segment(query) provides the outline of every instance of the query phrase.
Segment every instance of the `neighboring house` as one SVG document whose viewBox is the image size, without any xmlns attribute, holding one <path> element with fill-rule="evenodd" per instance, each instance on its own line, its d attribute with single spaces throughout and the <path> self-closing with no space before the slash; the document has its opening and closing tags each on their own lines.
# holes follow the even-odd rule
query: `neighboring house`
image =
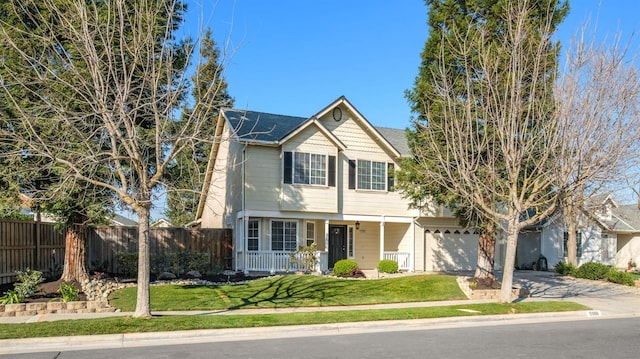
<svg viewBox="0 0 640 359">
<path fill-rule="evenodd" d="M 153 228 L 165 228 L 172 227 L 172 223 L 167 220 L 168 219 L 162 218 L 151 224 L 152 229 Z"/>
<path fill-rule="evenodd" d="M 115 214 L 111 221 L 110 225 L 119 226 L 138 226 L 138 223 L 135 221 L 127 218 L 119 214 Z M 46 213 L 42 213 L 39 221 L 47 223 L 52 223 L 56 222 L 55 216 Z"/>
<path fill-rule="evenodd" d="M 640 264 L 640 210 L 636 204 L 630 205 L 618 205 L 611 196 L 596 196 L 586 205 L 578 219 L 577 247 L 578 265 L 589 262 L 598 262 L 615 266 L 620 269 L 626 269 L 630 260 Z M 540 226 L 520 234 L 518 246 L 518 261 L 517 265 L 521 268 L 528 268 L 537 260 L 540 254 L 546 257 L 550 268 L 561 261 L 566 261 L 567 251 L 567 239 L 568 235 L 564 221 L 561 215 L 555 215 Z"/>
<path fill-rule="evenodd" d="M 280 271 L 291 268 L 289 253 L 304 245 L 315 243 L 320 257 L 319 270 L 328 270 L 338 260 L 346 258 L 354 259 L 362 269 L 375 269 L 382 258 L 397 260 L 402 270 L 418 271 L 473 270 L 476 265 L 478 233 L 459 227 L 456 219 L 447 211 L 437 206 L 428 206 L 421 212 L 409 208 L 408 203 L 394 188 L 394 171 L 399 168 L 402 157 L 410 155 L 404 130 L 374 127 L 345 97 L 341 97 L 309 118 L 227 109 L 222 110 L 217 122 L 216 135 L 204 188 L 208 189 L 201 199 L 196 219 L 204 228 L 232 228 L 234 241 L 234 268 L 248 271 Z M 504 250 L 502 240 L 496 250 L 498 264 Z"/>
<path fill-rule="evenodd" d="M 118 226 L 138 226 L 138 222 L 135 221 L 127 218 L 119 214 L 115 214 L 112 220 L 111 225 Z"/>
</svg>

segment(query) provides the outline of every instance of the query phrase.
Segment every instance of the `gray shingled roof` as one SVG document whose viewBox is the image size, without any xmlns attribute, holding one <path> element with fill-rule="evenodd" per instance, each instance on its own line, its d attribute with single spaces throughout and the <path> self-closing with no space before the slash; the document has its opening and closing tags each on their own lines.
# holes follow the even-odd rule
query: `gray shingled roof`
<svg viewBox="0 0 640 359">
<path fill-rule="evenodd" d="M 261 112 L 232 109 L 226 109 L 222 111 L 224 116 L 233 128 L 240 139 L 248 141 L 275 142 L 284 138 L 293 131 L 311 119 L 306 118 L 266 113 Z M 375 127 L 378 132 L 403 156 L 409 156 L 410 154 L 404 130 L 384 127 Z"/>
<path fill-rule="evenodd" d="M 408 144 L 406 135 L 405 130 L 383 127 L 375 127 L 378 132 L 400 153 L 403 157 L 410 156 L 411 153 Z"/>
<path fill-rule="evenodd" d="M 640 231 L 640 210 L 636 204 L 632 204 L 628 205 L 621 205 L 616 208 L 612 208 L 612 216 L 611 220 L 604 221 L 609 228 L 614 231 L 629 232 L 636 232 Z"/>
<path fill-rule="evenodd" d="M 285 137 L 308 120 L 307 118 L 289 116 L 272 114 L 260 112 L 239 110 L 223 110 L 223 114 L 235 131 L 236 134 L 240 139 L 248 141 L 259 141 L 274 142 L 280 140 Z"/>
</svg>

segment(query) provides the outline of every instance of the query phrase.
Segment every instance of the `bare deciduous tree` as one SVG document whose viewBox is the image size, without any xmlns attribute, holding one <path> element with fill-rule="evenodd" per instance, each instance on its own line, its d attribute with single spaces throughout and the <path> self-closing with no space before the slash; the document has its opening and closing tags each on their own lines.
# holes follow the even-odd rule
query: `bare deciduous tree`
<svg viewBox="0 0 640 359">
<path fill-rule="evenodd" d="M 417 150 L 416 161 L 424 163 L 425 175 L 428 179 L 459 193 L 472 206 L 494 220 L 495 224 L 506 234 L 507 243 L 500 301 L 510 302 L 518 234 L 525 227 L 538 223 L 555 211 L 564 195 L 582 189 L 603 175 L 608 168 L 601 160 L 620 161 L 623 145 L 619 139 L 636 130 L 628 116 L 622 116 L 618 122 L 607 122 L 607 128 L 615 129 L 610 139 L 617 138 L 618 143 L 604 146 L 586 132 L 579 135 L 574 132 L 585 127 L 575 116 L 596 117 L 603 109 L 591 98 L 583 108 L 587 113 L 578 113 L 568 104 L 570 93 L 560 95 L 555 102 L 550 103 L 548 94 L 554 90 L 559 91 L 569 82 L 569 75 L 584 68 L 580 63 L 569 64 L 564 77 L 555 84 L 555 67 L 548 66 L 557 54 L 553 49 L 549 25 L 532 28 L 527 19 L 533 16 L 531 2 L 519 1 L 506 4 L 504 36 L 500 41 L 486 42 L 460 34 L 453 45 L 461 59 L 478 56 L 479 61 L 473 64 L 463 63 L 467 77 L 463 93 L 454 90 L 452 75 L 444 66 L 433 73 L 443 108 L 436 109 L 447 120 L 423 124 L 415 123 L 416 129 L 426 140 L 423 155 Z M 636 96 L 626 91 L 611 91 L 606 95 L 617 94 L 617 99 L 632 107 L 638 103 Z M 582 154 L 584 161 L 587 153 L 592 170 L 584 173 L 576 164 L 576 156 Z M 583 79 L 604 85 L 613 78 L 600 73 L 595 77 Z M 612 106 L 611 99 L 602 94 L 594 93 L 598 101 L 606 101 L 608 109 Z M 439 167 L 439 171 L 428 171 L 434 161 Z M 616 63 L 616 58 L 604 53 L 604 58 Z M 427 119 L 431 110 L 427 105 L 425 111 Z M 447 145 L 440 145 L 443 137 Z"/>
<path fill-rule="evenodd" d="M 570 186 L 562 193 L 560 209 L 567 227 L 567 262 L 577 265 L 577 242 L 578 220 L 589 199 L 605 190 L 614 190 L 628 182 L 628 169 L 639 165 L 637 153 L 640 142 L 640 116 L 638 104 L 640 93 L 640 76 L 635 66 L 636 56 L 631 54 L 626 47 L 619 46 L 619 36 L 608 42 L 596 43 L 594 33 L 589 40 L 584 28 L 574 38 L 565 55 L 566 62 L 555 90 L 560 135 L 563 142 L 554 167 L 558 177 L 568 179 Z"/>
<path fill-rule="evenodd" d="M 118 202 L 136 213 L 139 219 L 138 286 L 135 317 L 150 317 L 149 286 L 149 224 L 154 190 L 171 188 L 166 179 L 167 168 L 181 152 L 199 143 L 213 141 L 201 136 L 203 126 L 215 126 L 204 109 L 213 106 L 220 86 L 209 84 L 196 101 L 189 101 L 189 86 L 198 86 L 199 77 L 191 78 L 188 72 L 195 46 L 194 41 L 176 39 L 175 32 L 183 20 L 184 4 L 177 0 L 123 0 L 103 1 L 65 0 L 43 0 L 38 2 L 11 0 L 10 6 L 20 23 L 1 22 L 0 37 L 3 46 L 17 55 L 18 61 L 2 64 L 11 67 L 0 80 L 4 98 L 11 103 L 14 115 L 9 121 L 11 130 L 2 132 L 8 140 L 29 138 L 22 151 L 62 169 L 61 183 L 85 183 L 105 188 L 115 194 Z M 29 94 L 28 104 L 15 94 Z M 24 46 L 31 42 L 40 46 L 34 47 Z"/>
</svg>

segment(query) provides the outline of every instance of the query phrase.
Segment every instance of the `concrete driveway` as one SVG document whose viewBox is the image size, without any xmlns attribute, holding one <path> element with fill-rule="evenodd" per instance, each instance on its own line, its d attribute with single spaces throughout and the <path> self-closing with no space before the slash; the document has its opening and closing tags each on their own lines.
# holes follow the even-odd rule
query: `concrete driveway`
<svg viewBox="0 0 640 359">
<path fill-rule="evenodd" d="M 588 306 L 596 310 L 601 311 L 602 315 L 640 315 L 640 287 L 632 287 L 601 281 L 596 281 L 560 276 L 553 272 L 531 271 L 515 271 L 514 276 L 514 283 L 529 291 L 531 300 L 542 300 L 546 299 L 574 301 Z"/>
</svg>

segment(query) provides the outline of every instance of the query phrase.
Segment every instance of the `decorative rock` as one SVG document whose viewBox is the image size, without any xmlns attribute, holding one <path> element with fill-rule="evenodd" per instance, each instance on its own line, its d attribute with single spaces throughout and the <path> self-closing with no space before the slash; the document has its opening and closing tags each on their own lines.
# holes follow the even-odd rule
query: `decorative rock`
<svg viewBox="0 0 640 359">
<path fill-rule="evenodd" d="M 158 280 L 171 280 L 176 279 L 176 275 L 172 274 L 174 273 L 167 272 L 163 272 L 158 276 Z"/>
</svg>

